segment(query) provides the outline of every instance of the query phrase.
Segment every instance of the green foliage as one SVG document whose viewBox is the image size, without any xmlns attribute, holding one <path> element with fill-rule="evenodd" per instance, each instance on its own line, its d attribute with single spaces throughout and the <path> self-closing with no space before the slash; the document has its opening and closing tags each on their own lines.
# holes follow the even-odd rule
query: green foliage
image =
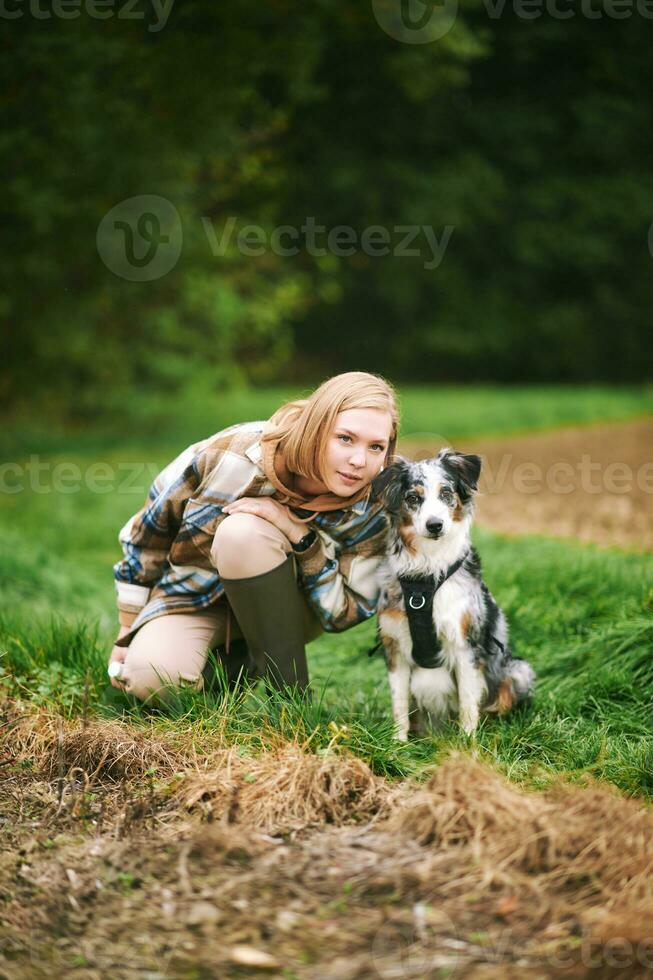
<svg viewBox="0 0 653 980">
<path fill-rule="evenodd" d="M 94 417 L 107 398 L 130 403 L 153 392 L 184 404 L 196 391 L 223 392 L 248 380 L 263 383 L 290 377 L 312 378 L 356 366 L 386 372 L 396 379 L 635 380 L 644 378 L 652 277 L 647 233 L 653 214 L 647 147 L 652 110 L 641 83 L 650 57 L 648 38 L 635 15 L 630 19 L 519 20 L 508 6 L 493 20 L 481 0 L 465 0 L 450 34 L 429 45 L 400 44 L 380 30 L 370 5 L 265 1 L 232 9 L 208 0 L 175 3 L 164 29 L 151 33 L 143 20 L 39 19 L 28 13 L 6 25 L 12 36 L 0 67 L 7 123 L 0 141 L 6 240 L 0 284 L 0 309 L 7 327 L 0 370 L 0 406 L 13 412 L 34 408 L 73 419 Z M 425 268 L 425 256 L 313 255 L 243 254 L 233 239 L 220 256 L 212 253 L 202 218 L 220 235 L 229 218 L 270 231 L 282 224 L 300 228 L 308 216 L 327 229 L 349 224 L 359 235 L 372 224 L 392 230 L 399 225 L 454 226 L 452 240 L 439 267 Z M 153 282 L 126 282 L 104 268 L 94 241 L 101 218 L 119 202 L 145 192 L 166 197 L 180 214 L 184 235 L 182 258 L 172 272 Z"/>
<path fill-rule="evenodd" d="M 0 617 L 0 690 L 6 695 L 28 700 L 44 706 L 53 706 L 67 715 L 77 714 L 93 708 L 104 685 L 102 676 L 105 666 L 104 650 L 97 636 L 97 627 L 91 627 L 83 621 L 72 622 L 53 615 L 50 620 L 36 623 L 19 618 L 11 620 L 3 613 Z"/>
<path fill-rule="evenodd" d="M 27 15 L 10 25 L 16 38 L 2 66 L 9 124 L 0 143 L 0 154 L 7 169 L 5 208 L 13 217 L 0 298 L 11 328 L 0 376 L 0 403 L 14 410 L 33 401 L 35 387 L 42 389 L 41 403 L 52 412 L 79 419 L 95 413 L 99 393 L 112 390 L 123 398 L 137 387 L 176 395 L 209 378 L 214 391 L 246 379 L 269 380 L 289 358 L 291 339 L 288 323 L 304 302 L 304 273 L 274 257 L 256 264 L 242 258 L 233 245 L 221 256 L 212 255 L 201 221 L 243 212 L 244 194 L 264 175 L 258 195 L 275 184 L 277 166 L 270 151 L 285 129 L 292 104 L 272 108 L 263 79 L 277 73 L 282 86 L 297 88 L 299 53 L 288 58 L 292 43 L 269 44 L 265 13 L 243 10 L 240 24 L 219 6 L 190 1 L 176 8 L 177 25 L 160 34 L 149 33 L 142 21 L 110 19 L 42 20 Z M 120 201 L 144 193 L 164 196 L 180 213 L 184 235 L 183 257 L 170 274 L 154 282 L 128 282 L 107 271 L 98 254 L 94 237 L 102 217 Z M 53 84 L 53 75 L 71 80 L 67 85 Z"/>
</svg>

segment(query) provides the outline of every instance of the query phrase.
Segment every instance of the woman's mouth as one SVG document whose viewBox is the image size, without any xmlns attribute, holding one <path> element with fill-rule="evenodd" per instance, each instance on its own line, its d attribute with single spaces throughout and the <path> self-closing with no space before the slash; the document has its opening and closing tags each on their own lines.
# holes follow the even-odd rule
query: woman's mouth
<svg viewBox="0 0 653 980">
<path fill-rule="evenodd" d="M 345 473 L 338 471 L 338 474 L 342 481 L 348 485 L 353 485 L 361 481 L 361 477 L 354 475 Z"/>
</svg>

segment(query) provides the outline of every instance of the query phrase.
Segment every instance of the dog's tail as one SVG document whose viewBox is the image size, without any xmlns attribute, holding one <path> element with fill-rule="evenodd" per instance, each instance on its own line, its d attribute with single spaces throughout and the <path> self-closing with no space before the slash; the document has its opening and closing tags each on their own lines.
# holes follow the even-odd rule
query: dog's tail
<svg viewBox="0 0 653 980">
<path fill-rule="evenodd" d="M 527 660 L 510 656 L 510 658 L 505 665 L 502 678 L 499 685 L 495 700 L 484 708 L 484 712 L 491 713 L 505 714 L 516 704 L 530 700 L 533 693 L 535 678 L 535 672 Z"/>
<path fill-rule="evenodd" d="M 506 676 L 511 679 L 515 696 L 515 703 L 530 699 L 533 693 L 535 678 L 535 672 L 530 663 L 523 659 L 513 657 L 507 666 L 506 672 Z"/>
</svg>

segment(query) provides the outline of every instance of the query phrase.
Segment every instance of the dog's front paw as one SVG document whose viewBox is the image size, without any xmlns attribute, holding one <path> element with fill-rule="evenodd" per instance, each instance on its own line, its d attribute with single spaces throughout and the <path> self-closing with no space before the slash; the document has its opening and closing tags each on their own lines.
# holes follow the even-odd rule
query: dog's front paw
<svg viewBox="0 0 653 980">
<path fill-rule="evenodd" d="M 478 726 L 479 718 L 479 714 L 478 710 L 470 710 L 461 712 L 459 721 L 463 732 L 469 736 L 473 736 L 475 733 Z"/>
<path fill-rule="evenodd" d="M 406 743 L 408 740 L 408 729 L 403 729 L 395 731 L 395 740 Z"/>
</svg>

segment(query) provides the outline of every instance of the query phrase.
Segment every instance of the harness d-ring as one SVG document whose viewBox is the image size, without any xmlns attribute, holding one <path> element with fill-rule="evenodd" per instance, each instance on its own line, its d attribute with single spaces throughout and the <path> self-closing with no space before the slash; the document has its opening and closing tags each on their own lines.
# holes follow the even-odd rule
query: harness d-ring
<svg viewBox="0 0 653 980">
<path fill-rule="evenodd" d="M 426 599 L 424 595 L 421 596 L 421 601 L 420 605 L 415 605 L 414 602 L 415 596 L 410 596 L 409 600 L 409 604 L 410 608 L 414 610 L 418 610 L 424 607 L 426 603 Z"/>
</svg>

